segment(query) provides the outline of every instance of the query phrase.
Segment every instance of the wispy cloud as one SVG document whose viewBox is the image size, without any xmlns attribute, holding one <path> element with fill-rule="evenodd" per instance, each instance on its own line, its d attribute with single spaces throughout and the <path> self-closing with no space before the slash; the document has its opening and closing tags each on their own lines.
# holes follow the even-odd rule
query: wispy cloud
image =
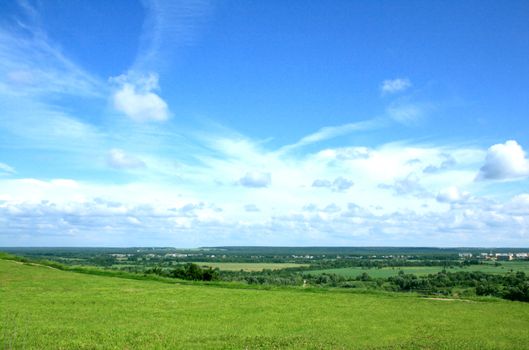
<svg viewBox="0 0 529 350">
<path fill-rule="evenodd" d="M 103 96 L 104 84 L 96 77 L 90 74 L 66 57 L 58 47 L 48 37 L 43 29 L 39 26 L 38 15 L 37 11 L 25 2 L 20 2 L 25 18 L 16 18 L 12 22 L 4 21 L 0 25 L 0 93 L 24 95 L 30 94 L 34 95 L 63 94 L 87 96 Z"/>
<path fill-rule="evenodd" d="M 0 94 L 0 130 L 5 138 L 0 139 L 0 144 L 7 149 L 30 145 L 34 150 L 45 149 L 70 153 L 75 152 L 92 152 L 102 141 L 103 134 L 94 126 L 76 118 L 45 101 L 23 97 L 11 97 Z"/>
<path fill-rule="evenodd" d="M 411 125 L 415 124 L 421 120 L 425 115 L 427 109 L 425 105 L 419 103 L 399 100 L 392 103 L 387 107 L 386 111 L 388 116 L 392 119 L 399 123 L 406 125 Z"/>
<path fill-rule="evenodd" d="M 324 127 L 312 134 L 305 136 L 295 143 L 285 146 L 280 149 L 280 152 L 286 152 L 305 146 L 330 139 L 349 134 L 355 132 L 376 129 L 385 126 L 387 123 L 384 119 L 375 119 L 368 120 L 336 126 L 332 126 Z"/>
<path fill-rule="evenodd" d="M 9 175 L 14 174 L 16 173 L 15 169 L 7 164 L 3 163 L 0 163 L 0 175 Z"/>
<path fill-rule="evenodd" d="M 109 153 L 107 158 L 107 162 L 111 167 L 119 169 L 132 169 L 143 168 L 147 165 L 140 159 L 132 155 L 126 153 L 120 149 L 112 149 Z"/>
<path fill-rule="evenodd" d="M 3 136 L 1 142 L 6 149 L 30 145 L 34 149 L 45 149 L 71 153 L 77 151 L 90 152 L 99 136 L 97 128 L 82 119 L 82 114 L 74 117 L 74 101 L 92 101 L 104 102 L 108 90 L 106 83 L 82 68 L 64 54 L 59 45 L 53 42 L 42 27 L 38 11 L 28 2 L 20 0 L 18 14 L 0 22 L 0 130 Z M 67 108 L 61 105 L 62 99 L 70 101 Z M 90 141 L 91 148 L 86 148 L 84 141 Z"/>
<path fill-rule="evenodd" d="M 142 72 L 163 69 L 168 62 L 171 56 L 180 48 L 184 46 L 191 45 L 196 39 L 200 28 L 204 23 L 212 9 L 212 4 L 207 0 L 185 0 L 181 1 L 159 0 L 145 0 L 144 4 L 147 10 L 147 17 L 144 24 L 143 33 L 140 42 L 140 48 L 135 62 L 131 68 L 132 71 Z"/>
<path fill-rule="evenodd" d="M 381 85 L 381 92 L 384 94 L 391 94 L 404 91 L 408 89 L 408 88 L 412 86 L 411 81 L 407 78 L 395 78 L 397 79 L 384 80 Z"/>
</svg>

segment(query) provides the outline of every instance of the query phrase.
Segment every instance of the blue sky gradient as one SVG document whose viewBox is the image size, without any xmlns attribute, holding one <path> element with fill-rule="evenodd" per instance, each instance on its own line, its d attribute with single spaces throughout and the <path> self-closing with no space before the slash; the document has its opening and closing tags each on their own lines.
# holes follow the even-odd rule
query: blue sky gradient
<svg viewBox="0 0 529 350">
<path fill-rule="evenodd" d="M 268 1 L 262 2 L 220 1 L 38 1 L 23 0 L 0 2 L 0 246 L 112 246 L 155 245 L 189 247 L 212 245 L 316 245 L 529 246 L 529 161 L 524 151 L 529 147 L 529 26 L 527 1 L 470 1 L 427 2 L 421 1 Z"/>
</svg>

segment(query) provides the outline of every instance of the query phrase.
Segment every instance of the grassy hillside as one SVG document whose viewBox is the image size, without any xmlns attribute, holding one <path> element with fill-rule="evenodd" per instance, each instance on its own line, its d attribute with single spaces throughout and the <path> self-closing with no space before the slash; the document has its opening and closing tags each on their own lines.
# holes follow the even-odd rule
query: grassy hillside
<svg viewBox="0 0 529 350">
<path fill-rule="evenodd" d="M 0 260 L 0 348 L 71 349 L 202 348 L 292 348 L 403 349 L 506 349 L 525 347 L 529 342 L 529 304 L 496 300 L 487 302 L 433 300 L 398 294 L 390 295 L 325 291 L 232 289 L 214 286 L 182 285 L 81 274 L 55 270 L 48 267 L 26 265 L 12 261 Z"/>
</svg>

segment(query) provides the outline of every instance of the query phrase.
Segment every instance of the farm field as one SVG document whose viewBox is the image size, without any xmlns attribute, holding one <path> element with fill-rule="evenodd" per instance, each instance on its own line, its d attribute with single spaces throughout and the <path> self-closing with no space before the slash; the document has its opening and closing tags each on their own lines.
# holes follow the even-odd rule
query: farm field
<svg viewBox="0 0 529 350">
<path fill-rule="evenodd" d="M 529 343 L 529 303 L 496 300 L 486 301 L 437 300 L 402 294 L 368 294 L 320 290 L 286 289 L 262 290 L 228 288 L 210 285 L 184 285 L 98 276 L 61 271 L 42 266 L 30 266 L 12 261 L 0 260 L 0 348 L 59 349 L 189 348 L 193 349 L 216 348 L 229 349 L 260 348 L 408 349 L 509 349 L 522 347 Z"/>
<path fill-rule="evenodd" d="M 266 269 L 271 270 L 278 270 L 282 269 L 300 267 L 309 266 L 309 264 L 285 263 L 263 263 L 255 262 L 257 263 L 247 262 L 202 262 L 194 262 L 193 263 L 202 267 L 210 267 L 214 269 L 218 268 L 223 271 L 238 271 L 255 272 L 262 271 Z M 111 267 L 117 269 L 132 268 L 136 267 L 139 268 L 143 266 L 140 264 L 116 264 Z M 174 262 L 173 265 L 183 264 L 185 263 L 178 263 Z"/>
<path fill-rule="evenodd" d="M 200 266 L 212 267 L 213 268 L 218 268 L 225 271 L 241 271 L 239 270 L 248 271 L 261 271 L 266 269 L 275 270 L 283 269 L 288 268 L 301 267 L 308 266 L 308 264 L 284 263 L 233 263 L 211 262 L 193 262 Z"/>
<path fill-rule="evenodd" d="M 400 271 L 405 271 L 403 273 L 421 275 L 434 274 L 443 270 L 443 267 L 439 266 L 403 266 L 401 267 L 385 267 L 380 269 L 374 268 L 369 269 L 360 267 L 353 267 L 329 269 L 317 270 L 310 271 L 311 274 L 333 273 L 345 277 L 355 277 L 363 273 L 367 273 L 374 278 L 385 278 L 398 275 Z M 492 264 L 471 265 L 463 268 L 455 267 L 447 268 L 447 271 L 454 272 L 461 271 L 465 271 L 469 272 L 474 271 L 479 271 L 489 273 L 502 274 L 511 271 L 522 271 L 529 274 L 529 261 L 513 262 L 502 262 L 500 267 Z"/>
</svg>

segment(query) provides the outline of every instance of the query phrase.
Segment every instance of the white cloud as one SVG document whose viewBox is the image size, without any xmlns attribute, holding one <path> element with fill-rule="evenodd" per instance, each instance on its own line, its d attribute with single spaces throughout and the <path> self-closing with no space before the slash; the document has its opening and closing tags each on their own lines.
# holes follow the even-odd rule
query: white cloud
<svg viewBox="0 0 529 350">
<path fill-rule="evenodd" d="M 507 204 L 506 206 L 510 212 L 516 215 L 525 215 L 529 216 L 529 194 L 527 193 L 523 193 L 513 197 Z"/>
<path fill-rule="evenodd" d="M 351 194 L 330 193 L 328 197 L 321 193 L 315 194 L 308 188 L 270 188 L 265 191 L 238 191 L 232 186 L 216 191 L 206 183 L 201 183 L 202 188 L 196 192 L 180 193 L 180 189 L 169 187 L 165 184 L 94 185 L 65 179 L 46 181 L 30 179 L 16 180 L 0 179 L 0 243 L 17 242 L 23 245 L 91 243 L 95 245 L 168 244 L 179 246 L 189 246 L 231 244 L 244 244 L 250 241 L 256 244 L 300 244 L 329 245 L 362 244 L 486 245 L 492 244 L 500 239 L 506 245 L 525 245 L 529 231 L 529 195 L 521 194 L 503 202 L 479 200 L 465 201 L 466 193 L 447 187 L 439 191 L 438 201 L 443 196 L 453 204 L 448 209 L 437 202 L 435 197 L 419 200 L 430 204 L 428 210 L 415 205 L 416 199 L 406 197 L 396 202 L 372 185 L 366 193 L 354 187 Z M 365 193 L 389 209 L 370 211 L 374 207 Z M 255 203 L 259 201 L 259 212 L 254 204 L 242 206 L 240 203 Z M 217 207 L 214 203 L 222 203 L 222 209 Z"/>
<path fill-rule="evenodd" d="M 425 115 L 424 106 L 416 103 L 405 102 L 397 101 L 390 104 L 386 111 L 390 118 L 402 124 L 407 125 L 411 125 L 416 123 Z"/>
<path fill-rule="evenodd" d="M 379 184 L 378 187 L 382 189 L 389 189 L 393 190 L 396 195 L 408 195 L 412 194 L 418 196 L 426 196 L 427 194 L 425 189 L 420 183 L 420 178 L 415 173 L 411 173 L 403 178 L 399 178 L 394 180 L 393 184 Z"/>
<path fill-rule="evenodd" d="M 158 90 L 158 76 L 153 73 L 143 77 L 137 78 L 122 75 L 116 78 L 111 78 L 110 81 L 116 83 L 120 86 L 113 96 L 113 103 L 116 110 L 121 112 L 136 121 L 166 121 L 169 117 L 169 111 L 167 103 L 158 95 L 152 91 Z"/>
<path fill-rule="evenodd" d="M 195 147 L 191 157 L 189 152 L 152 153 L 143 147 L 141 156 L 133 156 L 118 148 L 115 167 L 133 166 L 146 162 L 149 168 L 141 171 L 142 176 L 129 179 L 132 183 L 79 183 L 75 186 L 64 181 L 15 180 L 0 177 L 0 191 L 3 201 L 0 206 L 0 242 L 14 242 L 26 232 L 32 232 L 30 244 L 46 241 L 53 233 L 58 237 L 74 237 L 77 242 L 91 242 L 96 238 L 101 240 L 99 244 L 165 244 L 196 246 L 210 244 L 242 244 L 250 242 L 257 244 L 382 244 L 424 243 L 446 245 L 451 235 L 466 234 L 477 242 L 485 242 L 483 237 L 493 231 L 486 228 L 497 224 L 506 229 L 502 237 L 511 237 L 524 231 L 520 223 L 526 220 L 521 208 L 517 219 L 505 206 L 500 209 L 471 200 L 448 206 L 437 201 L 436 195 L 452 185 L 474 192 L 481 184 L 473 182 L 480 161 L 484 158 L 484 150 L 458 145 L 439 146 L 399 142 L 373 147 L 351 147 L 329 148 L 313 153 L 282 153 L 265 149 L 265 143 L 225 132 L 196 140 L 191 145 L 184 142 L 177 147 Z M 438 166 L 447 160 L 446 153 L 454 159 L 454 165 L 445 171 L 423 174 L 423 168 L 430 164 Z M 310 187 L 315 179 L 324 179 L 325 189 Z M 169 130 L 159 143 L 161 148 L 167 148 L 164 139 L 172 135 Z M 390 184 L 392 191 L 379 188 L 380 183 Z M 108 151 L 99 147 L 94 157 Z M 481 224 L 479 232 L 469 229 Z M 395 196 L 395 192 L 412 195 Z M 77 231 L 79 236 L 66 236 Z M 249 191 L 241 186 L 257 188 Z M 178 161 L 178 169 L 171 165 Z M 353 180 L 355 184 L 344 190 Z M 60 242 L 59 238 L 48 242 Z"/>
<path fill-rule="evenodd" d="M 16 173 L 15 169 L 7 164 L 3 163 L 0 163 L 0 175 L 5 174 L 6 174 L 10 175 Z"/>
<path fill-rule="evenodd" d="M 369 158 L 370 154 L 370 150 L 366 147 L 349 147 L 345 148 L 342 148 L 336 149 L 336 158 L 340 160 L 366 159 Z"/>
<path fill-rule="evenodd" d="M 22 236 L 17 234 L 17 228 L 30 233 L 28 242 L 40 243 L 44 241 L 73 243 L 79 240 L 95 241 L 102 245 L 121 245 L 139 242 L 168 242 L 180 246 L 195 246 L 205 242 L 209 244 L 240 244 L 249 241 L 261 243 L 296 244 L 309 241 L 315 244 L 385 243 L 440 245 L 487 245 L 498 241 L 498 227 L 510 233 L 501 237 L 505 245 L 523 245 L 528 232 L 529 212 L 509 213 L 508 204 L 499 204 L 471 209 L 454 207 L 445 212 L 431 212 L 420 214 L 413 211 L 398 211 L 376 216 L 361 206 L 349 203 L 345 212 L 335 203 L 328 204 L 319 210 L 285 213 L 271 217 L 267 220 L 242 223 L 237 220 L 230 220 L 213 211 L 206 205 L 184 211 L 171 211 L 170 207 L 158 207 L 143 204 L 138 206 L 123 203 L 108 205 L 104 202 L 87 200 L 82 202 L 56 202 L 18 203 L 11 201 L 0 203 L 0 217 L 8 219 L 0 222 L 1 233 L 0 241 L 11 235 L 17 237 L 17 242 Z M 145 235 L 145 227 L 149 228 L 150 235 Z M 99 236 L 92 232 L 102 232 Z"/>
<path fill-rule="evenodd" d="M 452 186 L 439 191 L 439 192 L 436 198 L 438 202 L 447 203 L 458 203 L 463 202 L 470 198 L 470 194 L 467 192 L 462 192 L 458 187 Z"/>
<path fill-rule="evenodd" d="M 353 181 L 346 178 L 339 176 L 341 177 L 337 177 L 333 182 L 333 188 L 337 191 L 344 191 L 350 188 L 354 185 L 354 182 Z"/>
<path fill-rule="evenodd" d="M 372 215 L 368 210 L 354 203 L 348 203 L 347 206 L 347 211 L 343 213 L 342 212 L 342 217 L 367 217 Z"/>
<path fill-rule="evenodd" d="M 386 94 L 390 94 L 403 91 L 407 89 L 412 85 L 409 79 L 405 78 L 396 78 L 398 79 L 389 80 L 385 80 L 381 85 L 381 89 L 382 93 Z"/>
<path fill-rule="evenodd" d="M 324 179 L 317 179 L 313 181 L 312 186 L 313 187 L 322 187 L 329 188 L 332 186 L 332 182 L 328 180 Z"/>
<path fill-rule="evenodd" d="M 363 121 L 345 124 L 344 125 L 323 127 L 314 133 L 303 137 L 297 142 L 293 144 L 285 146 L 280 149 L 280 152 L 285 152 L 308 145 L 337 137 L 358 131 L 363 131 L 381 127 L 385 123 L 380 119 L 371 119 Z"/>
<path fill-rule="evenodd" d="M 254 204 L 247 204 L 244 206 L 244 210 L 247 212 L 258 212 L 261 210 Z"/>
<path fill-rule="evenodd" d="M 114 168 L 121 169 L 132 169 L 143 168 L 147 165 L 140 159 L 134 156 L 127 154 L 121 149 L 111 149 L 108 154 L 107 161 L 108 165 Z"/>
<path fill-rule="evenodd" d="M 347 190 L 353 186 L 354 182 L 351 180 L 341 176 L 339 176 L 332 181 L 324 179 L 317 179 L 313 181 L 312 186 L 313 187 L 322 187 L 329 188 L 333 190 L 338 192 Z"/>
<path fill-rule="evenodd" d="M 443 154 L 441 155 L 444 159 L 438 166 L 434 165 L 429 165 L 423 169 L 423 172 L 426 173 L 432 174 L 447 170 L 457 165 L 457 163 L 453 157 L 447 154 Z"/>
<path fill-rule="evenodd" d="M 9 95 L 36 96 L 43 97 L 53 94 L 64 94 L 86 96 L 101 96 L 104 86 L 101 81 L 87 72 L 65 56 L 59 47 L 51 41 L 45 32 L 39 25 L 39 15 L 29 3 L 20 1 L 19 4 L 25 16 L 14 17 L 12 21 L 5 20 L 0 23 L 0 92 Z"/>
<path fill-rule="evenodd" d="M 332 204 L 327 205 L 322 211 L 326 213 L 336 213 L 341 211 L 341 208 L 337 205 L 334 203 L 330 203 Z"/>
<path fill-rule="evenodd" d="M 271 183 L 271 174 L 267 172 L 259 172 L 254 171 L 250 172 L 247 172 L 244 176 L 239 179 L 239 184 L 246 187 L 259 188 L 268 187 Z"/>
<path fill-rule="evenodd" d="M 98 146 L 100 132 L 91 119 L 87 124 L 83 120 L 87 112 L 76 103 L 78 98 L 82 98 L 84 102 L 99 104 L 107 94 L 108 86 L 97 77 L 89 73 L 66 55 L 58 44 L 51 40 L 41 25 L 39 14 L 29 1 L 19 1 L 13 3 L 19 6 L 19 11 L 10 18 L 4 16 L 0 24 L 0 131 L 4 144 L 4 153 L 9 149 L 29 148 L 28 152 L 38 152 L 43 149 L 56 151 L 63 164 L 73 164 L 78 160 L 72 158 L 90 158 Z M 67 112 L 61 104 L 64 98 L 68 99 Z"/>
<path fill-rule="evenodd" d="M 302 211 L 313 212 L 318 210 L 318 209 L 317 205 L 313 203 L 308 203 L 310 204 L 307 204 L 302 207 Z"/>
<path fill-rule="evenodd" d="M 525 153 L 521 146 L 514 140 L 510 140 L 502 144 L 495 144 L 489 148 L 486 156 L 485 163 L 481 168 L 477 176 L 477 180 L 505 180 L 522 178 L 529 176 L 529 161 L 526 157 Z"/>
<path fill-rule="evenodd" d="M 200 33 L 200 29 L 211 13 L 212 5 L 209 0 L 183 0 L 179 1 L 163 0 L 146 0 L 142 2 L 146 9 L 147 15 L 143 27 L 143 32 L 140 38 L 140 43 L 137 57 L 133 65 L 132 69 L 136 71 L 142 71 L 148 68 L 157 67 L 162 69 L 171 63 L 170 58 L 176 52 L 178 48 L 183 46 L 192 45 Z"/>
</svg>

